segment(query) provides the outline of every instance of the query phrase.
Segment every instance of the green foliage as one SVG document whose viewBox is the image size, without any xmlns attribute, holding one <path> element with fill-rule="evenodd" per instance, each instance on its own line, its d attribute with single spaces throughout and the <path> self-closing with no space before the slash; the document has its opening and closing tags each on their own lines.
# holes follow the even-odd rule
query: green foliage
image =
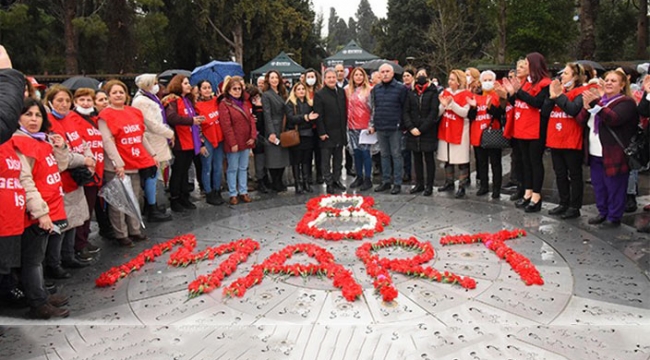
<svg viewBox="0 0 650 360">
<path fill-rule="evenodd" d="M 575 43 L 578 33 L 578 25 L 573 19 L 575 12 L 575 0 L 518 0 L 509 2 L 507 17 L 507 54 L 510 60 L 514 60 L 531 52 L 538 52 L 544 55 L 547 60 L 563 61 L 572 57 L 571 51 L 576 48 Z"/>
<path fill-rule="evenodd" d="M 419 54 L 430 53 L 431 49 L 426 38 L 433 16 L 433 11 L 426 0 L 388 0 L 388 5 L 387 18 L 378 22 L 373 29 L 373 33 L 377 40 L 376 55 L 390 59 L 397 59 L 402 63 L 406 63 L 406 57 L 412 56 L 415 57 Z"/>
<path fill-rule="evenodd" d="M 636 24 L 636 9 L 627 2 L 623 1 L 600 1 L 600 16 L 598 16 L 596 23 L 596 48 L 595 57 L 601 61 L 626 60 L 631 60 L 635 58 L 635 41 L 636 27 L 630 24 Z"/>
<path fill-rule="evenodd" d="M 354 30 L 357 36 L 351 38 L 357 40 L 360 46 L 371 52 L 375 50 L 376 44 L 375 36 L 371 31 L 378 20 L 371 7 L 368 0 L 361 0 L 358 7 L 356 14 L 357 21 L 355 25 L 359 28 Z M 352 31 L 352 26 L 349 22 L 348 24 Z"/>
</svg>

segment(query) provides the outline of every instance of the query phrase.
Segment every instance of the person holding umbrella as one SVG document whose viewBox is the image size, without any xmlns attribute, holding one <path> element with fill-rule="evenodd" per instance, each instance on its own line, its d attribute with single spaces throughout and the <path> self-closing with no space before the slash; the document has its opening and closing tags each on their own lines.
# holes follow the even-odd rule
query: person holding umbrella
<svg viewBox="0 0 650 360">
<path fill-rule="evenodd" d="M 122 179 L 126 177 L 130 178 L 134 194 L 139 198 L 141 189 L 140 182 L 141 175 L 146 175 L 157 171 L 158 161 L 156 160 L 157 155 L 144 135 L 145 131 L 144 116 L 140 110 L 127 105 L 128 99 L 128 90 L 125 84 L 118 80 L 111 80 L 105 84 L 104 89 L 108 95 L 110 105 L 99 113 L 98 127 L 101 133 L 107 158 L 105 162 L 105 179 L 107 183 L 116 178 Z M 114 229 L 117 242 L 122 246 L 133 247 L 133 241 L 141 241 L 148 240 L 147 236 L 142 232 L 139 219 L 122 213 L 114 206 L 110 205 L 108 213 L 110 221 Z"/>
</svg>

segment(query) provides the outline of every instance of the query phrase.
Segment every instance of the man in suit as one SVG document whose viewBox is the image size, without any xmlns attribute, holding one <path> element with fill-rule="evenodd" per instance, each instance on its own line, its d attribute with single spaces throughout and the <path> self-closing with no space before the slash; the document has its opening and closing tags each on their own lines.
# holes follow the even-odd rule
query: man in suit
<svg viewBox="0 0 650 360">
<path fill-rule="evenodd" d="M 326 189 L 327 193 L 333 194 L 339 191 L 344 191 L 347 189 L 340 182 L 342 166 L 343 148 L 347 143 L 347 108 L 345 92 L 337 86 L 337 80 L 336 71 L 330 68 L 324 71 L 324 87 L 315 94 L 314 99 L 314 112 L 318 114 L 317 125 L 318 134 L 320 138 L 321 158 L 321 165 L 327 188 Z"/>
</svg>

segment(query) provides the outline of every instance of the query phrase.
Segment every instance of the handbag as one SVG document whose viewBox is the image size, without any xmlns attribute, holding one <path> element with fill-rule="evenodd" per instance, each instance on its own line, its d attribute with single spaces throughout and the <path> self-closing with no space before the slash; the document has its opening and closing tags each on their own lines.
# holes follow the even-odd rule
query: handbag
<svg viewBox="0 0 650 360">
<path fill-rule="evenodd" d="M 647 166 L 650 161 L 650 146 L 648 143 L 647 135 L 641 126 L 638 127 L 636 132 L 631 139 L 630 144 L 626 147 L 614 131 L 610 127 L 605 125 L 616 141 L 623 150 L 627 158 L 629 166 L 631 170 L 639 170 Z"/>
<path fill-rule="evenodd" d="M 297 124 L 294 129 L 287 130 L 280 132 L 280 147 L 287 148 L 292 147 L 300 144 L 300 137 Z M 283 118 L 282 130 L 286 128 L 286 114 Z"/>
<path fill-rule="evenodd" d="M 95 173 L 91 173 L 86 167 L 80 167 L 76 168 L 72 168 L 67 170 L 76 184 L 80 186 L 84 186 L 88 184 L 98 180 L 98 175 L 97 177 Z"/>
<path fill-rule="evenodd" d="M 483 130 L 481 137 L 480 144 L 481 148 L 492 149 L 501 149 L 511 147 L 510 140 L 505 138 L 503 134 L 503 128 L 497 129 L 493 129 L 492 126 L 494 119 L 492 119 L 488 128 Z"/>
</svg>

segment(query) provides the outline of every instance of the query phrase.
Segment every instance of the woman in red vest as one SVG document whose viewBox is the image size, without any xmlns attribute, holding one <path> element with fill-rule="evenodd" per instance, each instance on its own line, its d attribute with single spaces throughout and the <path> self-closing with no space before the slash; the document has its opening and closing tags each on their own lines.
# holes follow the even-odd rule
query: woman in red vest
<svg viewBox="0 0 650 360">
<path fill-rule="evenodd" d="M 478 197 L 489 193 L 488 163 L 491 167 L 493 176 L 492 199 L 499 199 L 502 180 L 502 165 L 501 161 L 502 149 L 490 149 L 481 147 L 481 138 L 485 129 L 500 129 L 502 125 L 501 120 L 504 115 L 504 110 L 500 105 L 500 98 L 495 89 L 496 74 L 489 70 L 481 72 L 479 77 L 480 83 L 479 90 L 482 90 L 482 95 L 476 95 L 468 100 L 471 108 L 468 116 L 471 122 L 470 131 L 470 143 L 474 148 L 476 160 L 477 174 L 479 189 L 476 194 Z"/>
<path fill-rule="evenodd" d="M 46 319 L 53 317 L 67 317 L 70 312 L 62 307 L 68 303 L 67 297 L 60 295 L 48 295 L 44 285 L 42 265 L 49 237 L 53 235 L 60 236 L 61 230 L 67 226 L 64 198 L 60 171 L 64 171 L 68 166 L 69 150 L 63 137 L 57 134 L 46 135 L 50 126 L 45 109 L 38 100 L 26 98 L 19 121 L 20 127 L 12 137 L 12 143 L 21 166 L 20 183 L 26 194 L 23 200 L 27 212 L 2 224 L 22 223 L 25 227 L 21 240 L 21 278 L 26 297 L 31 308 L 28 314 L 31 318 Z M 15 201 L 22 202 L 18 197 Z"/>
<path fill-rule="evenodd" d="M 442 116 L 439 126 L 438 137 L 439 141 L 438 146 L 437 159 L 445 163 L 445 184 L 437 190 L 441 192 L 454 191 L 455 165 L 459 166 L 459 187 L 454 197 L 461 198 L 465 196 L 465 187 L 469 182 L 470 153 L 469 120 L 467 116 L 470 107 L 466 100 L 473 95 L 466 88 L 466 78 L 464 70 L 455 69 L 450 72 L 448 83 L 449 87 L 439 95 L 439 112 Z"/>
<path fill-rule="evenodd" d="M 202 142 L 200 136 L 200 125 L 206 119 L 196 114 L 194 106 L 194 98 L 192 94 L 192 88 L 187 77 L 183 75 L 176 75 L 171 80 L 167 87 L 169 94 L 163 99 L 168 123 L 173 129 L 175 133 L 175 139 L 173 149 L 174 161 L 169 185 L 172 211 L 180 212 L 197 208 L 190 200 L 190 190 L 188 186 L 188 172 L 195 156 L 201 152 Z"/>
<path fill-rule="evenodd" d="M 134 193 L 139 200 L 141 193 L 140 178 L 156 172 L 158 163 L 155 159 L 157 155 L 149 144 L 144 135 L 145 130 L 144 119 L 141 111 L 128 105 L 128 90 L 125 84 L 118 80 L 111 80 L 105 84 L 104 89 L 108 95 L 110 105 L 99 113 L 98 126 L 102 136 L 106 156 L 105 167 L 105 183 L 111 182 L 115 177 L 122 178 L 129 176 Z M 123 213 L 113 206 L 109 206 L 108 211 L 109 218 L 114 230 L 117 242 L 122 246 L 133 247 L 133 241 L 141 241 L 148 240 L 147 236 L 143 233 L 138 219 Z"/>
<path fill-rule="evenodd" d="M 255 121 L 252 115 L 251 105 L 247 98 L 247 93 L 243 91 L 245 83 L 241 77 L 235 76 L 224 81 L 224 89 L 219 106 L 219 110 L 224 139 L 224 147 L 228 162 L 227 179 L 230 197 L 229 201 L 230 205 L 237 205 L 240 200 L 246 203 L 252 202 L 247 189 L 247 179 L 248 161 L 250 149 L 254 148 L 257 135 Z"/>
<path fill-rule="evenodd" d="M 546 146 L 551 149 L 552 158 L 560 200 L 559 205 L 549 211 L 549 215 L 558 215 L 563 219 L 579 218 L 583 197 L 583 178 L 582 174 L 583 152 L 583 138 L 584 126 L 576 121 L 575 116 L 579 114 L 583 107 L 582 94 L 592 86 L 583 86 L 584 77 L 584 71 L 578 63 L 567 63 L 561 75 L 561 81 L 555 79 L 550 85 L 550 98 L 555 104 L 549 118 Z"/>
<path fill-rule="evenodd" d="M 202 116 L 206 119 L 201 125 L 201 131 L 203 143 L 201 151 L 202 173 L 201 178 L 206 195 L 206 202 L 212 205 L 220 205 L 224 203 L 220 193 L 223 174 L 223 161 L 224 157 L 223 146 L 223 136 L 221 126 L 219 119 L 219 111 L 217 99 L 213 94 L 213 90 L 210 82 L 206 80 L 202 80 L 197 83 L 199 90 L 199 98 L 195 105 L 197 114 Z"/>
<path fill-rule="evenodd" d="M 102 182 L 104 170 L 104 154 L 103 141 L 97 125 L 97 114 L 94 107 L 95 90 L 88 88 L 80 88 L 74 92 L 74 101 L 75 109 L 68 114 L 80 129 L 79 133 L 82 139 L 90 150 L 96 162 L 95 167 L 95 179 L 83 187 L 88 208 L 89 216 L 92 216 L 98 196 L 98 192 Z M 76 253 L 79 258 L 88 258 L 99 252 L 100 248 L 89 242 L 88 237 L 90 233 L 90 217 L 80 226 L 76 228 L 74 248 Z"/>
<path fill-rule="evenodd" d="M 544 57 L 538 53 L 529 53 L 526 58 L 526 65 L 522 70 L 528 73 L 527 81 L 522 83 L 517 80 L 511 81 L 504 79 L 504 84 L 510 96 L 510 101 L 514 106 L 514 132 L 513 137 L 518 140 L 523 160 L 525 196 L 514 204 L 519 208 L 525 208 L 525 212 L 540 212 L 542 203 L 541 194 L 544 177 L 543 155 L 545 150 L 546 135 L 548 119 L 552 105 L 548 100 L 550 79 Z"/>
<path fill-rule="evenodd" d="M 53 85 L 46 94 L 45 101 L 50 107 L 51 111 L 49 118 L 51 126 L 51 131 L 62 136 L 66 141 L 71 151 L 71 157 L 66 171 L 62 172 L 61 179 L 63 185 L 65 206 L 68 222 L 67 230 L 63 233 L 61 239 L 55 236 L 49 237 L 45 263 L 45 277 L 57 279 L 68 278 L 72 275 L 62 267 L 75 268 L 88 266 L 93 258 L 88 252 L 84 257 L 75 256 L 74 245 L 76 228 L 83 225 L 90 217 L 86 202 L 83 186 L 83 182 L 92 180 L 95 169 L 95 161 L 82 136 L 82 129 L 77 114 L 71 110 L 72 95 L 69 90 L 61 85 Z"/>
</svg>

